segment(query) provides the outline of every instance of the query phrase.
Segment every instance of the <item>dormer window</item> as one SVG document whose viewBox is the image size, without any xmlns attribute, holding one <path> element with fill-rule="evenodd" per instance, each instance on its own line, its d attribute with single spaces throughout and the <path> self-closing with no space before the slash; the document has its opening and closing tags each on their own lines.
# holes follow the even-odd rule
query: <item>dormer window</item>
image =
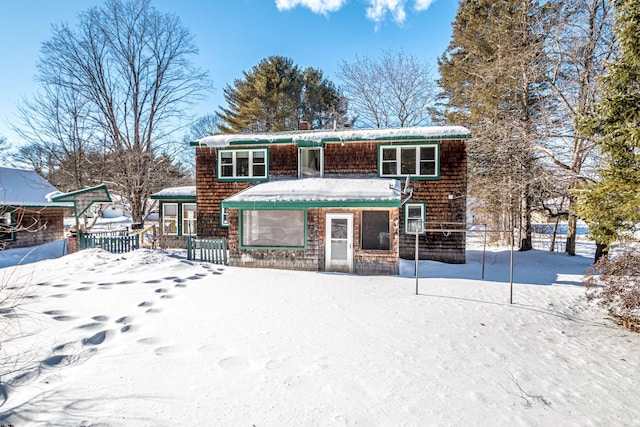
<svg viewBox="0 0 640 427">
<path fill-rule="evenodd" d="M 323 175 L 324 164 L 323 157 L 323 147 L 299 147 L 299 171 L 298 175 L 300 178 L 315 177 L 322 177 Z"/>
</svg>

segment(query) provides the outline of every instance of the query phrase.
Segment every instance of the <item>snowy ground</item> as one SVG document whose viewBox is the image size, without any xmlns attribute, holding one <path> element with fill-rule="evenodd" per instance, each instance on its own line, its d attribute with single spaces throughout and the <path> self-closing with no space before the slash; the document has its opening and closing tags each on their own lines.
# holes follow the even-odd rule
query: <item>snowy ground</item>
<svg viewBox="0 0 640 427">
<path fill-rule="evenodd" d="M 467 265 L 421 262 L 417 297 L 412 262 L 403 263 L 401 277 L 379 277 L 235 268 L 188 262 L 181 251 L 138 251 L 120 256 L 94 250 L 17 267 L 0 269 L 0 282 L 27 298 L 17 314 L 2 312 L 3 332 L 24 337 L 3 342 L 0 363 L 0 424 L 31 425 L 172 426 L 179 425 L 280 426 L 567 425 L 583 426 L 639 425 L 640 336 L 615 325 L 602 310 L 587 303 L 579 280 L 592 258 L 592 245 L 580 244 L 585 256 L 571 257 L 539 251 L 515 253 L 513 304 L 509 304 L 509 250 L 493 249 L 487 254 L 485 280 L 481 279 L 481 250 L 469 250 Z"/>
</svg>

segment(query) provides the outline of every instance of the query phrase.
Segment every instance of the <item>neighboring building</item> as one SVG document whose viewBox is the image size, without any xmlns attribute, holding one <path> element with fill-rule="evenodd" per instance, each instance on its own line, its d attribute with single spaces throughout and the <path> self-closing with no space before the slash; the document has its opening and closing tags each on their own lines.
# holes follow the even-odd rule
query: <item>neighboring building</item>
<svg viewBox="0 0 640 427">
<path fill-rule="evenodd" d="M 229 261 L 231 265 L 324 271 L 345 271 L 363 274 L 398 274 L 400 258 L 414 259 L 417 228 L 437 229 L 443 232 L 429 232 L 419 239 L 419 258 L 454 263 L 465 263 L 465 233 L 451 232 L 452 228 L 465 230 L 467 167 L 466 140 L 470 133 L 465 127 L 443 126 L 384 129 L 323 131 L 301 131 L 255 134 L 229 134 L 206 137 L 195 142 L 196 158 L 197 234 L 198 238 L 227 237 L 229 241 Z"/>
<path fill-rule="evenodd" d="M 73 208 L 73 204 L 68 202 L 52 202 L 50 198 L 60 192 L 34 171 L 28 170 L 0 167 L 0 249 L 8 249 L 34 246 L 64 238 L 64 228 L 63 221 L 65 208 Z"/>
<path fill-rule="evenodd" d="M 186 243 L 186 236 L 192 235 L 195 236 L 197 228 L 196 205 L 196 186 L 183 186 L 164 189 L 159 192 L 152 195 L 151 199 L 160 201 L 158 206 L 160 221 L 158 243 L 160 247 L 185 247 Z"/>
</svg>

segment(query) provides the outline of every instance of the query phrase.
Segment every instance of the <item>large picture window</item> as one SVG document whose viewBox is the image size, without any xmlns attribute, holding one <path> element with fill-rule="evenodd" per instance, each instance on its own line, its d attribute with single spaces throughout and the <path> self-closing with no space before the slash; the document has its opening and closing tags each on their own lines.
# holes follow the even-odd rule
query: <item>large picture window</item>
<svg viewBox="0 0 640 427">
<path fill-rule="evenodd" d="M 417 231 L 424 228 L 425 218 L 425 207 L 424 203 L 406 203 L 405 206 L 405 234 L 411 234 L 415 235 Z M 419 234 L 423 234 L 422 232 Z"/>
<path fill-rule="evenodd" d="M 267 177 L 267 149 L 254 149 L 252 150 L 220 150 L 218 156 L 218 178 L 230 180 L 235 179 L 263 179 Z"/>
<path fill-rule="evenodd" d="M 418 177 L 437 177 L 439 168 L 438 161 L 438 144 L 427 144 L 423 145 L 381 146 L 379 155 L 380 159 L 380 176 L 397 177 L 407 176 Z"/>
<path fill-rule="evenodd" d="M 362 214 L 361 239 L 361 248 L 365 250 L 390 250 L 389 213 L 388 211 L 363 211 Z"/>
<path fill-rule="evenodd" d="M 186 203 L 182 205 L 182 235 L 195 235 L 197 230 L 196 225 L 197 227 L 196 204 L 194 203 Z"/>
<path fill-rule="evenodd" d="M 301 248 L 305 246 L 305 215 L 304 210 L 242 210 L 242 245 L 246 247 L 271 247 L 294 248 Z"/>
<path fill-rule="evenodd" d="M 308 177 L 322 177 L 323 173 L 323 149 L 319 147 L 315 147 L 313 148 L 299 148 L 299 177 L 303 178 Z"/>
<path fill-rule="evenodd" d="M 162 214 L 163 234 L 166 235 L 178 235 L 178 203 L 164 203 L 162 210 L 163 210 Z"/>
</svg>

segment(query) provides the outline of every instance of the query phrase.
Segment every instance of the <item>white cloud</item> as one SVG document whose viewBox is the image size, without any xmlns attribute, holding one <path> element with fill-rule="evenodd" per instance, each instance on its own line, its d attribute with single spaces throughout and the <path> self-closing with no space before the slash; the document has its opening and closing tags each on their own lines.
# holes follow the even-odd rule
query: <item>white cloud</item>
<svg viewBox="0 0 640 427">
<path fill-rule="evenodd" d="M 405 6 L 406 0 L 369 0 L 371 5 L 366 9 L 366 17 L 377 23 L 383 21 L 387 13 L 391 13 L 395 22 L 403 23 L 406 17 Z"/>
<path fill-rule="evenodd" d="M 427 10 L 429 6 L 433 3 L 434 0 L 417 0 L 415 1 L 415 5 L 414 7 L 416 11 L 422 11 Z"/>
<path fill-rule="evenodd" d="M 367 0 L 369 5 L 366 9 L 366 17 L 378 24 L 385 20 L 386 14 L 391 14 L 395 22 L 402 24 L 405 20 L 407 15 L 406 10 L 406 6 L 409 0 Z M 306 7 L 315 13 L 325 14 L 339 10 L 348 0 L 276 0 L 276 7 L 280 10 L 288 10 L 298 6 Z M 413 9 L 418 12 L 426 10 L 436 0 L 414 0 Z"/>
<path fill-rule="evenodd" d="M 319 13 L 324 14 L 337 11 L 348 1 L 346 0 L 276 0 L 276 7 L 280 10 L 289 10 L 299 5 L 308 8 L 315 13 Z"/>
</svg>

